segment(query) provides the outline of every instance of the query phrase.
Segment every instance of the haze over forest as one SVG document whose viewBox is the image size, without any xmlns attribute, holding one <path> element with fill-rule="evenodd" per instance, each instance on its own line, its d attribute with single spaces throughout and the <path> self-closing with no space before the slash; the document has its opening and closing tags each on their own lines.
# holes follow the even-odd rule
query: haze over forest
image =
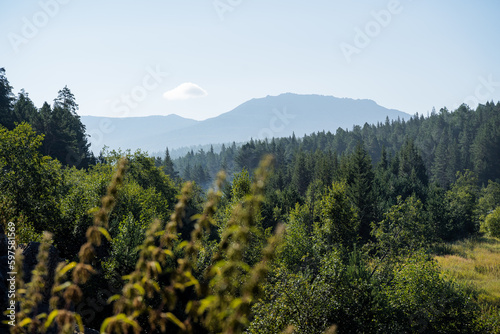
<svg viewBox="0 0 500 334">
<path fill-rule="evenodd" d="M 320 333 L 500 333 L 500 71 L 498 38 L 500 3 L 493 0 L 470 2 L 418 0 L 379 0 L 367 2 L 258 0 L 168 1 L 100 1 L 35 0 L 3 3 L 0 12 L 0 210 L 0 333 L 25 333 Z"/>
<path fill-rule="evenodd" d="M 231 110 L 216 117 L 201 121 L 183 118 L 176 115 L 121 118 L 111 118 L 88 116 L 82 116 L 82 122 L 86 127 L 92 151 L 97 155 L 105 144 L 110 149 L 141 149 L 152 153 L 163 152 L 166 148 L 175 149 L 200 145 L 241 143 L 253 139 L 268 139 L 287 136 L 308 134 L 319 131 L 335 132 L 338 128 L 351 129 L 354 125 L 375 124 L 386 120 L 409 119 L 410 115 L 396 110 L 386 109 L 369 100 L 356 100 L 314 95 L 300 95 L 288 93 L 273 97 L 269 96 L 248 101 Z"/>
</svg>

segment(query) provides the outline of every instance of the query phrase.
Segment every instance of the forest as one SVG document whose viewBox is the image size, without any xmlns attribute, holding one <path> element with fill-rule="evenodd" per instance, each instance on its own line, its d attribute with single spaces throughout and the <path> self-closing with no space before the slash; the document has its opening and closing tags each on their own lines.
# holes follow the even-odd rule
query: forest
<svg viewBox="0 0 500 334">
<path fill-rule="evenodd" d="M 5 312 L 1 330 L 13 333 L 65 332 L 139 333 L 500 333 L 500 261 L 472 267 L 476 277 L 488 278 L 486 287 L 460 273 L 444 269 L 450 259 L 478 260 L 478 253 L 469 254 L 478 245 L 487 248 L 487 258 L 500 258 L 500 102 L 487 102 L 473 110 L 464 104 L 455 110 L 442 109 L 403 120 L 394 120 L 326 132 L 222 145 L 220 151 L 192 150 L 182 158 L 171 159 L 168 147 L 160 158 L 141 152 L 103 150 L 97 157 L 91 152 L 76 100 L 68 87 L 61 88 L 52 103 L 36 107 L 24 90 L 15 96 L 4 69 L 0 69 L 0 214 L 2 232 L 0 300 L 2 311 L 9 307 L 7 272 L 16 272 L 15 327 Z M 37 244 L 35 267 L 30 273 L 23 264 L 23 250 Z M 15 234 L 16 256 L 7 251 L 6 235 L 15 229 Z"/>
</svg>

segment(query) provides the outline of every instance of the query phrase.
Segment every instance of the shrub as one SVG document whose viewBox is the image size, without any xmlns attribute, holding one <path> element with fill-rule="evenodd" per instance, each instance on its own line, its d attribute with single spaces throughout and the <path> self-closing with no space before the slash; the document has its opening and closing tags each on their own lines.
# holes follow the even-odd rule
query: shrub
<svg viewBox="0 0 500 334">
<path fill-rule="evenodd" d="M 490 235 L 497 238 L 500 238 L 500 206 L 498 206 L 498 207 L 486 216 L 484 223 L 485 226 Z"/>
</svg>

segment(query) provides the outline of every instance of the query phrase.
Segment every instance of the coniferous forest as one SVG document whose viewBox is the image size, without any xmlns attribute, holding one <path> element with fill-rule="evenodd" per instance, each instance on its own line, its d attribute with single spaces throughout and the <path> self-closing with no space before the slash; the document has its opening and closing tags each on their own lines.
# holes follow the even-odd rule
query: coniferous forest
<svg viewBox="0 0 500 334">
<path fill-rule="evenodd" d="M 154 333 L 500 333 L 500 261 L 500 232 L 500 102 L 489 102 L 473 110 L 464 104 L 456 110 L 442 109 L 413 117 L 325 132 L 223 145 L 220 151 L 192 151 L 180 158 L 172 159 L 166 147 L 164 156 L 154 157 L 145 152 L 104 151 L 97 157 L 90 150 L 86 130 L 79 117 L 77 100 L 68 87 L 61 88 L 51 103 L 36 107 L 25 90 L 15 96 L 3 68 L 0 72 L 0 216 L 3 231 L 0 297 L 3 311 L 8 309 L 9 272 L 16 272 L 15 326 L 9 325 L 9 312 L 3 315 L 2 331 L 16 333 L 65 332 Z M 477 262 L 469 272 L 451 267 L 451 260 L 466 263 L 483 259 L 490 262 Z"/>
</svg>

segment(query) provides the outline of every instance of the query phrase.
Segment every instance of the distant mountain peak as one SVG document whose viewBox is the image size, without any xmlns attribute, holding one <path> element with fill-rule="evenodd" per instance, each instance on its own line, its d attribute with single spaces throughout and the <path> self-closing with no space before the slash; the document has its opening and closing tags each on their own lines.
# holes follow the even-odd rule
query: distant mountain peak
<svg viewBox="0 0 500 334">
<path fill-rule="evenodd" d="M 314 94 L 299 94 L 288 92 L 277 95 L 251 99 L 241 104 L 232 110 L 215 117 L 200 121 L 184 118 L 175 114 L 164 116 L 156 116 L 112 119 L 112 126 L 115 130 L 102 135 L 99 142 L 93 144 L 91 136 L 92 149 L 96 152 L 104 145 L 114 148 L 130 149 L 134 150 L 138 148 L 151 152 L 163 151 L 167 147 L 172 149 L 189 146 L 237 142 L 274 137 L 285 137 L 293 134 L 300 135 L 321 131 L 335 132 L 338 128 L 351 129 L 353 125 L 374 124 L 385 121 L 386 117 L 390 119 L 404 118 L 408 119 L 410 115 L 397 110 L 384 108 L 371 99 L 363 99 L 339 98 L 334 96 Z M 99 119 L 82 116 L 82 121 L 91 135 L 99 130 Z"/>
</svg>

